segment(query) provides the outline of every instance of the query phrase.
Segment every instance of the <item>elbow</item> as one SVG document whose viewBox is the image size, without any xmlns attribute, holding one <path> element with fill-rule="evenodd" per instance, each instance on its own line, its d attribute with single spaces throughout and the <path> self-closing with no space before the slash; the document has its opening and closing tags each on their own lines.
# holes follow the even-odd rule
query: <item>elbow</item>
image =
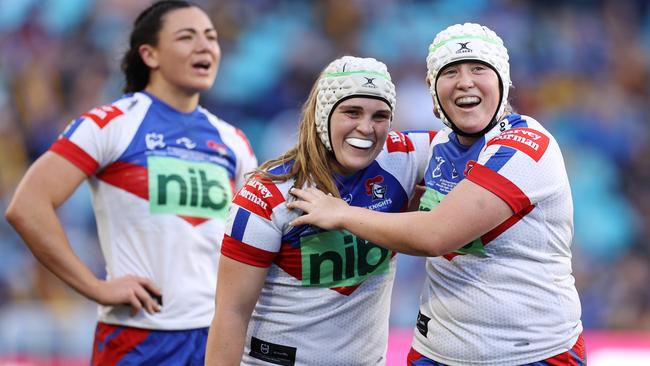
<svg viewBox="0 0 650 366">
<path fill-rule="evenodd" d="M 21 213 L 19 209 L 17 209 L 16 205 L 12 204 L 11 203 L 5 212 L 5 218 L 8 223 L 15 228 L 19 225 L 21 221 L 23 221 Z"/>
<path fill-rule="evenodd" d="M 425 249 L 425 255 L 428 257 L 437 257 L 443 255 L 444 253 L 437 248 L 433 246 L 431 246 L 426 248 Z"/>
<path fill-rule="evenodd" d="M 440 255 L 440 254 L 435 245 L 429 240 L 414 240 L 407 242 L 407 246 L 411 250 L 405 251 L 407 254 L 424 257 L 435 257 Z"/>
<path fill-rule="evenodd" d="M 414 249 L 412 254 L 419 256 L 428 257 L 436 257 L 441 256 L 447 253 L 446 246 L 439 240 L 435 239 L 431 237 L 425 238 L 413 238 L 409 246 Z"/>
<path fill-rule="evenodd" d="M 27 227 L 30 221 L 29 217 L 29 213 L 23 205 L 16 204 L 16 202 L 11 202 L 5 212 L 5 218 L 8 223 L 13 227 L 15 231 L 22 235 L 22 233 Z"/>
</svg>

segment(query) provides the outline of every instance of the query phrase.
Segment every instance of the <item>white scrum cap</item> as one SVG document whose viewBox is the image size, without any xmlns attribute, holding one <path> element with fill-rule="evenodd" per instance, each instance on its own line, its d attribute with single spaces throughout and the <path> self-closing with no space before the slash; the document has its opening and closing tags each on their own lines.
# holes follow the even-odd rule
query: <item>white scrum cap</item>
<svg viewBox="0 0 650 366">
<path fill-rule="evenodd" d="M 315 121 L 319 137 L 328 150 L 332 151 L 329 135 L 329 122 L 330 116 L 336 105 L 346 99 L 353 97 L 369 97 L 384 100 L 394 112 L 396 100 L 395 95 L 395 88 L 385 64 L 373 58 L 364 58 L 345 56 L 331 62 L 325 69 L 318 80 L 317 89 L 317 102 L 315 116 Z"/>
<path fill-rule="evenodd" d="M 427 58 L 427 75 L 431 84 L 430 91 L 433 97 L 436 110 L 444 123 L 451 127 L 451 123 L 442 112 L 436 94 L 435 86 L 439 72 L 446 66 L 455 62 L 467 60 L 481 61 L 489 65 L 497 72 L 502 84 L 502 97 L 495 117 L 497 121 L 501 118 L 507 104 L 508 94 L 511 84 L 508 52 L 502 40 L 495 32 L 484 26 L 471 23 L 453 25 L 438 33 L 429 47 L 429 52 Z"/>
</svg>

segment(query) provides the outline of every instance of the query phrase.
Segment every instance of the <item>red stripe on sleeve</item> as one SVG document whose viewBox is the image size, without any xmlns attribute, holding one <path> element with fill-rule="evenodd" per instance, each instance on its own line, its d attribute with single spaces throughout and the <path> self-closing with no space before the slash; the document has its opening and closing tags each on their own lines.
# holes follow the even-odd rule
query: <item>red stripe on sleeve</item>
<svg viewBox="0 0 650 366">
<path fill-rule="evenodd" d="M 524 192 L 519 189 L 516 185 L 506 178 L 494 171 L 473 161 L 467 163 L 466 178 L 495 194 L 508 204 L 512 210 L 516 213 L 531 205 L 531 202 Z"/>
<path fill-rule="evenodd" d="M 269 267 L 276 257 L 277 253 L 268 251 L 254 247 L 233 238 L 226 234 L 225 233 L 222 243 L 221 254 L 232 259 L 252 266 L 264 268 Z"/>
<path fill-rule="evenodd" d="M 96 172 L 99 166 L 98 162 L 76 144 L 65 138 L 60 138 L 50 147 L 50 151 L 54 152 L 68 160 L 84 172 L 88 176 L 90 176 Z"/>
</svg>

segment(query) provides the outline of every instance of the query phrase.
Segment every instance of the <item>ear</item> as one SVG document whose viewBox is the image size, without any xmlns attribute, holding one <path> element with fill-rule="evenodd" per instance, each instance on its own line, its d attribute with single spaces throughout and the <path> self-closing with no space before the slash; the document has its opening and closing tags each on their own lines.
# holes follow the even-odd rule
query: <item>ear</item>
<svg viewBox="0 0 650 366">
<path fill-rule="evenodd" d="M 146 44 L 142 44 L 138 49 L 139 54 L 145 65 L 146 65 L 151 69 L 157 69 L 159 65 L 157 50 L 153 46 Z"/>
</svg>

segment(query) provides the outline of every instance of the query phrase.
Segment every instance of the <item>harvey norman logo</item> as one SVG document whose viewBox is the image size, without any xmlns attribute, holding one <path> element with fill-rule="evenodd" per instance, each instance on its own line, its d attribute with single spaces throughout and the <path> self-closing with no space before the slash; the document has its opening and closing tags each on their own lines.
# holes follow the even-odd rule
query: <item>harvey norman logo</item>
<svg viewBox="0 0 650 366">
<path fill-rule="evenodd" d="M 510 147 L 520 151 L 528 155 L 536 161 L 539 161 L 545 152 L 550 141 L 549 137 L 539 131 L 528 128 L 512 128 L 514 129 L 507 130 L 490 140 L 487 144 L 487 146 L 494 145 L 501 145 Z"/>
<path fill-rule="evenodd" d="M 265 178 L 250 178 L 235 196 L 233 202 L 243 208 L 262 217 L 270 220 L 274 208 L 285 201 L 284 197 L 272 181 Z"/>
<path fill-rule="evenodd" d="M 259 206 L 264 210 L 268 210 L 268 205 L 264 200 L 273 196 L 272 192 L 261 182 L 255 179 L 250 179 L 246 184 L 240 191 L 238 195 L 255 204 Z M 247 190 L 250 188 L 254 189 L 255 191 Z"/>
</svg>

